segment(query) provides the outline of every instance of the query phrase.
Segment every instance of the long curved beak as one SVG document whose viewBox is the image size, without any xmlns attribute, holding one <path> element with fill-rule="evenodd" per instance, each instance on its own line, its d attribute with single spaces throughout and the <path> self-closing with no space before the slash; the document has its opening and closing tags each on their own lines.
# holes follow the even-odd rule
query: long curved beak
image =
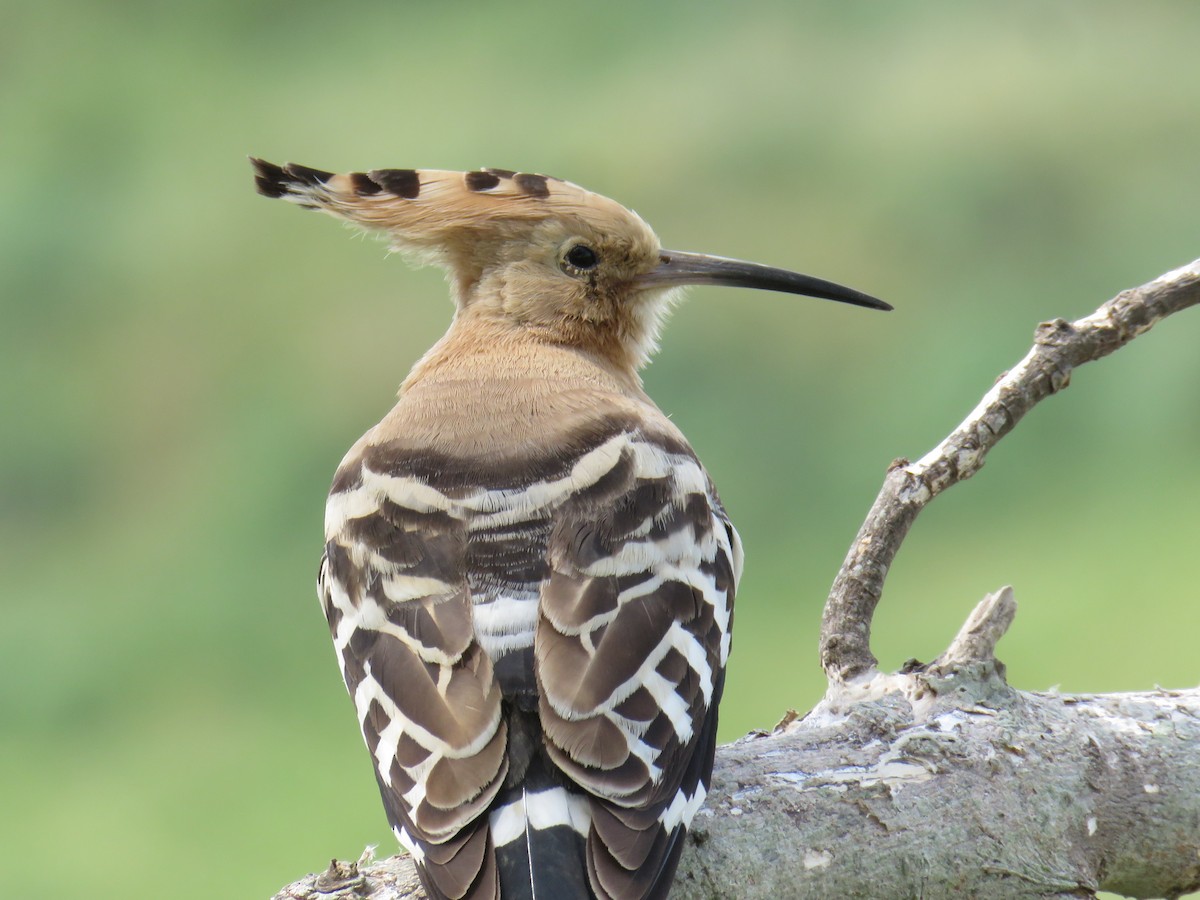
<svg viewBox="0 0 1200 900">
<path fill-rule="evenodd" d="M 638 287 L 667 287 L 689 285 L 721 285 L 784 292 L 837 301 L 874 309 L 888 311 L 894 309 L 890 304 L 858 291 L 829 281 L 781 269 L 744 261 L 703 254 L 665 250 L 661 253 L 659 266 L 636 279 Z"/>
</svg>

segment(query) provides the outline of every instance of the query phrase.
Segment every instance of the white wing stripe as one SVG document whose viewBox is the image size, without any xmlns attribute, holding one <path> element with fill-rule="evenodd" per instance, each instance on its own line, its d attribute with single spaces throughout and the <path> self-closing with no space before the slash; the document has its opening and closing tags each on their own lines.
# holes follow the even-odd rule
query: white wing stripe
<svg viewBox="0 0 1200 900">
<path fill-rule="evenodd" d="M 381 583 L 383 587 L 384 593 L 388 600 L 399 603 L 411 600 L 421 599 L 449 594 L 454 590 L 453 586 L 439 579 L 400 574 L 382 578 Z"/>
<path fill-rule="evenodd" d="M 532 634 L 537 622 L 538 610 L 538 594 L 533 594 L 527 597 L 516 597 L 501 595 L 486 603 L 477 603 L 473 609 L 473 620 L 477 635 L 488 635 L 493 636 L 523 634 Z"/>
<path fill-rule="evenodd" d="M 475 636 L 486 654 L 494 661 L 506 653 L 532 645 L 538 617 L 538 594 L 532 593 L 528 597 L 499 596 L 485 603 L 475 602 L 472 613 Z"/>
<path fill-rule="evenodd" d="M 412 856 L 416 863 L 420 864 L 424 862 L 425 854 L 423 849 L 403 827 L 397 826 L 393 828 L 393 833 L 402 846 L 406 848 Z"/>
<path fill-rule="evenodd" d="M 707 791 L 702 783 L 696 785 L 695 793 L 689 797 L 681 787 L 674 797 L 671 803 L 661 814 L 659 819 L 663 827 L 669 832 L 679 825 L 689 826 L 696 813 L 703 804 Z"/>
<path fill-rule="evenodd" d="M 454 748 L 437 737 L 417 723 L 405 716 L 375 679 L 368 663 L 364 665 L 364 676 L 355 690 L 354 699 L 360 723 L 365 723 L 368 711 L 373 701 L 377 702 L 392 723 L 401 722 L 400 731 L 428 751 L 450 758 L 467 758 L 480 752 L 491 740 L 500 721 L 500 708 L 496 709 L 493 720 L 486 729 L 482 729 L 475 739 L 461 748 Z"/>
<path fill-rule="evenodd" d="M 707 478 L 698 463 L 689 456 L 665 452 L 655 443 L 640 440 L 622 432 L 580 457 L 565 476 L 556 480 L 538 481 L 518 489 L 479 490 L 461 498 L 452 498 L 416 477 L 387 475 L 362 466 L 360 487 L 330 495 L 326 510 L 326 536 L 331 538 L 337 535 L 348 521 L 377 513 L 383 499 L 418 513 L 444 512 L 460 519 L 471 519 L 472 530 L 512 525 L 554 509 L 573 494 L 592 486 L 611 471 L 627 450 L 634 453 L 636 474 L 639 478 L 654 479 L 671 477 L 681 495 L 707 492 Z"/>
<path fill-rule="evenodd" d="M 686 745 L 693 733 L 691 714 L 687 703 L 676 691 L 676 685 L 669 681 L 655 670 L 646 679 L 643 684 L 651 694 L 659 707 L 667 716 L 675 731 L 680 743 Z"/>
</svg>

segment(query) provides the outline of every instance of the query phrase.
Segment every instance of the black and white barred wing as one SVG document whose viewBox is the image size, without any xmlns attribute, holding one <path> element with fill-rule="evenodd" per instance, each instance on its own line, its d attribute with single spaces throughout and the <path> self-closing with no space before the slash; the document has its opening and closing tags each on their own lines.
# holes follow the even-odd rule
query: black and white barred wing
<svg viewBox="0 0 1200 900">
<path fill-rule="evenodd" d="M 682 837 L 706 795 L 713 763 L 717 714 L 729 649 L 733 599 L 741 567 L 741 547 L 709 480 L 689 449 L 635 436 L 622 447 L 620 460 L 605 477 L 562 507 L 547 548 L 551 574 L 543 590 L 535 643 L 541 720 L 551 761 L 592 796 L 587 861 L 591 886 L 601 898 L 665 897 L 682 847 Z"/>
<path fill-rule="evenodd" d="M 347 464 L 338 475 L 326 511 L 327 543 L 318 586 L 346 684 L 355 704 L 364 737 L 372 757 L 389 821 L 398 838 L 414 855 L 427 891 L 434 897 L 498 897 L 499 886 L 490 834 L 479 817 L 495 797 L 507 773 L 506 727 L 501 717 L 501 692 L 490 660 L 473 637 L 471 599 L 466 577 L 467 531 L 446 497 L 416 479 L 380 473 L 359 462 Z"/>
</svg>

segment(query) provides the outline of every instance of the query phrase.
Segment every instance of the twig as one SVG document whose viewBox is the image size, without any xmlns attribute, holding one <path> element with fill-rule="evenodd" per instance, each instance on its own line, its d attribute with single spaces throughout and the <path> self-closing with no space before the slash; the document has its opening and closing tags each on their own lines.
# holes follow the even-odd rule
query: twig
<svg viewBox="0 0 1200 900">
<path fill-rule="evenodd" d="M 945 652 L 936 660 L 934 667 L 941 669 L 951 669 L 978 662 L 987 663 L 995 662 L 995 646 L 1011 625 L 1015 616 L 1016 604 L 1011 586 L 1005 586 L 998 591 L 987 595 L 977 605 Z"/>
<path fill-rule="evenodd" d="M 987 453 L 1038 401 L 1068 386 L 1073 368 L 1112 353 L 1171 314 L 1200 302 L 1200 259 L 1141 286 L 1121 293 L 1090 315 L 1072 323 L 1058 319 L 1038 325 L 1032 350 L 1011 370 L 1000 378 L 963 422 L 947 438 L 916 462 L 897 460 L 889 468 L 885 481 L 833 584 L 824 610 L 820 641 L 821 663 L 832 685 L 871 675 L 877 662 L 870 649 L 870 625 L 889 568 L 907 532 L 920 510 L 946 488 L 975 474 L 982 466 Z"/>
</svg>

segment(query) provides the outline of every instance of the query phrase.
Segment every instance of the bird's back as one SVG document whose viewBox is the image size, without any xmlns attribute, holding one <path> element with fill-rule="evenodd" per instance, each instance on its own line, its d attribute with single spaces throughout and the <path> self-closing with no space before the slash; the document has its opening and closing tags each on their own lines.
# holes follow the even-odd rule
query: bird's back
<svg viewBox="0 0 1200 900">
<path fill-rule="evenodd" d="M 351 449 L 338 471 L 328 503 L 320 593 L 393 828 L 417 859 L 430 894 L 448 897 L 665 897 L 687 825 L 703 799 L 711 769 L 740 547 L 709 480 L 680 433 L 632 382 L 579 352 L 464 328 L 450 333 L 413 371 L 394 410 Z"/>
</svg>

